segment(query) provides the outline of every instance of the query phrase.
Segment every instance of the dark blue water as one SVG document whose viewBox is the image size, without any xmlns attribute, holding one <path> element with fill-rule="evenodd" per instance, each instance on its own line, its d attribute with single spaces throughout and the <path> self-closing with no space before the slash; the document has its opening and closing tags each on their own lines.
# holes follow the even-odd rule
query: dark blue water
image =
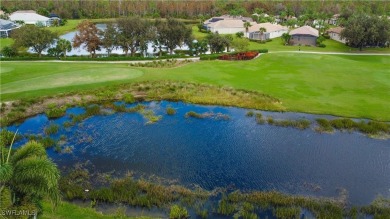
<svg viewBox="0 0 390 219">
<path fill-rule="evenodd" d="M 67 140 L 63 147 L 74 146 L 73 152 L 59 154 L 50 149 L 49 154 L 59 166 L 70 166 L 77 162 L 89 161 L 96 170 L 107 172 L 114 170 L 118 173 L 133 171 L 140 174 L 151 175 L 177 180 L 184 185 L 198 185 L 206 189 L 213 189 L 217 187 L 225 187 L 247 191 L 252 190 L 276 190 L 288 193 L 332 197 L 336 197 L 341 188 L 347 189 L 350 203 L 356 205 L 369 204 L 378 194 L 390 198 L 390 140 L 381 140 L 369 138 L 359 133 L 336 132 L 332 134 L 323 134 L 313 131 L 256 124 L 256 119 L 244 116 L 248 110 L 230 107 L 204 106 L 163 101 L 144 103 L 158 115 L 163 115 L 162 120 L 154 124 L 146 124 L 147 120 L 137 113 L 117 113 L 110 115 L 101 115 L 92 117 L 68 129 L 63 128 L 52 138 L 58 138 L 62 135 L 67 135 Z M 13 130 L 18 128 L 21 133 L 43 134 L 44 127 L 53 122 L 61 125 L 64 121 L 68 121 L 70 113 L 82 113 L 82 108 L 69 109 L 65 117 L 50 121 L 43 114 L 29 119 L 20 125 L 7 128 Z M 187 111 L 222 113 L 229 115 L 231 120 L 184 118 Z M 312 119 L 320 117 L 306 114 L 261 112 L 265 115 L 271 115 L 275 118 L 303 118 Z M 178 112 L 172 116 L 164 115 L 167 105 L 174 107 Z"/>
</svg>

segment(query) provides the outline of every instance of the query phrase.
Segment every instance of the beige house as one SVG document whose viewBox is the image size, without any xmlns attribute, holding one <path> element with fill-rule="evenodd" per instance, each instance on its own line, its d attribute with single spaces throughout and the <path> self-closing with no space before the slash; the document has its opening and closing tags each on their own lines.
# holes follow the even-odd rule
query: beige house
<svg viewBox="0 0 390 219">
<path fill-rule="evenodd" d="M 265 40 L 280 37 L 285 33 L 288 33 L 288 28 L 277 24 L 273 24 L 268 22 L 266 23 L 262 23 L 258 24 L 256 23 L 249 27 L 248 32 L 246 35 L 249 39 L 258 40 Z M 264 33 L 260 33 L 260 28 L 264 28 L 265 32 Z"/>
<path fill-rule="evenodd" d="M 300 27 L 291 31 L 290 31 L 289 35 L 291 35 L 290 43 L 293 45 L 303 45 L 316 46 L 316 41 L 319 36 L 319 31 L 309 26 L 303 26 L 301 27 Z"/>
<path fill-rule="evenodd" d="M 336 28 L 331 28 L 326 32 L 329 34 L 330 38 L 334 40 L 342 43 L 346 43 L 346 40 L 341 38 L 341 33 L 344 28 L 340 27 L 334 27 Z"/>
<path fill-rule="evenodd" d="M 208 20 L 203 23 L 204 28 L 214 33 L 218 32 L 220 34 L 234 34 L 238 32 L 246 32 L 244 25 L 245 22 L 249 22 L 254 25 L 252 18 L 245 17 L 239 16 L 234 16 L 224 15 L 219 17 L 214 17 Z"/>
</svg>

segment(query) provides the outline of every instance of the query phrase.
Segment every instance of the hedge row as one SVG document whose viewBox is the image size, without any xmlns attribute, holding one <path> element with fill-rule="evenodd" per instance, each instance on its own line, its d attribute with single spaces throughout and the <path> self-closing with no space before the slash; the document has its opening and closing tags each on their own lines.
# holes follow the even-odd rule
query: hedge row
<svg viewBox="0 0 390 219">
<path fill-rule="evenodd" d="M 200 60 L 214 60 L 218 59 L 221 55 L 228 54 L 237 54 L 237 52 L 234 52 L 230 53 L 224 53 L 210 54 L 206 54 L 200 55 Z M 253 51 L 254 52 L 264 53 L 268 53 L 268 49 L 261 49 L 259 50 L 251 50 L 247 52 L 249 52 Z"/>
</svg>

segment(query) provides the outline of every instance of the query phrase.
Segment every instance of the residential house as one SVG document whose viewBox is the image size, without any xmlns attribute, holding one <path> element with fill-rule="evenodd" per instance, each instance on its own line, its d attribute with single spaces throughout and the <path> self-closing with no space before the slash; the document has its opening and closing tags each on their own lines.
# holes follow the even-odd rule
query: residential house
<svg viewBox="0 0 390 219">
<path fill-rule="evenodd" d="M 300 27 L 291 31 L 290 32 L 289 34 L 291 35 L 290 44 L 295 45 L 305 45 L 316 46 L 316 41 L 319 36 L 319 31 L 309 26 L 303 26 L 301 27 Z"/>
<path fill-rule="evenodd" d="M 328 24 L 333 25 L 337 25 L 338 17 L 339 19 L 340 14 L 336 14 L 332 16 L 333 17 L 328 20 Z"/>
<path fill-rule="evenodd" d="M 341 33 L 344 28 L 340 27 L 334 27 L 336 28 L 331 28 L 326 32 L 329 34 L 330 38 L 334 40 L 342 43 L 346 43 L 346 40 L 341 38 Z"/>
<path fill-rule="evenodd" d="M 273 24 L 268 22 L 266 23 L 255 24 L 250 27 L 248 32 L 246 36 L 250 39 L 257 40 L 265 40 L 280 37 L 285 33 L 288 33 L 288 28 L 277 24 Z M 264 28 L 265 32 L 264 33 L 260 33 L 260 28 Z"/>
<path fill-rule="evenodd" d="M 22 21 L 26 24 L 30 24 L 46 26 L 50 26 L 51 22 L 50 23 L 50 18 L 37 14 L 35 11 L 29 10 L 27 11 L 17 11 L 11 14 L 9 17 L 11 21 Z"/>
<path fill-rule="evenodd" d="M 219 32 L 217 33 L 224 34 L 233 34 L 239 32 L 246 32 L 244 25 L 245 22 L 251 22 L 252 25 L 254 23 L 252 19 L 253 18 L 238 16 L 233 16 L 225 15 L 218 17 L 214 17 L 208 20 L 203 23 L 204 28 L 214 33 Z"/>
<path fill-rule="evenodd" d="M 9 37 L 12 30 L 19 28 L 20 26 L 13 22 L 12 21 L 0 19 L 0 37 L 3 38 Z"/>
</svg>

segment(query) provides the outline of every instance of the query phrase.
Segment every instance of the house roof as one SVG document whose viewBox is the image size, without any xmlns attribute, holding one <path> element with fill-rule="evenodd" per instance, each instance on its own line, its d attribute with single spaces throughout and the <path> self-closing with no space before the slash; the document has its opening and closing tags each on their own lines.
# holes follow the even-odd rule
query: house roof
<svg viewBox="0 0 390 219">
<path fill-rule="evenodd" d="M 244 22 L 241 20 L 233 20 L 229 19 L 227 20 L 222 20 L 212 23 L 211 22 L 208 26 L 210 27 L 217 28 L 244 28 Z"/>
<path fill-rule="evenodd" d="M 298 28 L 297 28 L 289 32 L 291 33 L 288 34 L 293 35 L 309 35 L 317 37 L 319 36 L 319 34 L 318 30 L 315 29 L 309 26 L 303 26 Z"/>
<path fill-rule="evenodd" d="M 49 18 L 35 13 L 34 11 L 19 11 L 15 12 L 10 15 L 10 20 L 15 21 L 19 20 L 23 21 L 27 24 L 32 23 L 30 24 L 34 24 L 39 21 L 44 22 L 48 21 L 49 19 Z"/>
<path fill-rule="evenodd" d="M 8 30 L 13 29 L 18 27 L 18 25 L 17 25 L 13 22 L 8 20 L 0 19 L 0 30 Z"/>
<path fill-rule="evenodd" d="M 288 28 L 284 26 L 276 24 L 274 24 L 267 22 L 268 23 L 263 23 L 257 24 L 257 23 L 248 28 L 248 32 L 255 32 L 259 31 L 260 28 L 265 28 L 267 33 L 279 31 L 288 30 Z"/>
<path fill-rule="evenodd" d="M 344 31 L 344 28 L 340 27 L 333 27 L 335 28 L 331 28 L 326 32 L 331 32 L 335 33 L 340 34 L 343 29 Z"/>
<path fill-rule="evenodd" d="M 248 17 L 236 16 L 227 15 L 223 15 L 218 17 L 213 17 L 205 21 L 204 24 L 207 25 L 217 22 L 221 20 L 237 20 L 244 21 L 253 22 L 253 19 Z"/>
</svg>

